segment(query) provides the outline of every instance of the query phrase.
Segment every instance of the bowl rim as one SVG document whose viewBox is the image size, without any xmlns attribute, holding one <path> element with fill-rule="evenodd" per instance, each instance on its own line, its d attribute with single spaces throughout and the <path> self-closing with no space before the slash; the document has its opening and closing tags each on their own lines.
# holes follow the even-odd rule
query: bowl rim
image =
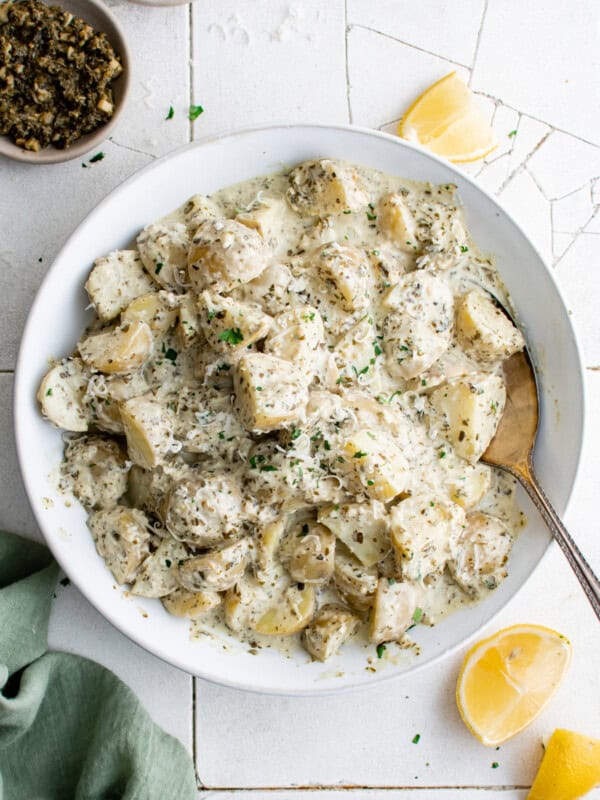
<svg viewBox="0 0 600 800">
<path fill-rule="evenodd" d="M 79 158 L 90 152 L 107 139 L 115 128 L 127 103 L 131 89 L 131 53 L 123 27 L 109 8 L 98 0 L 52 0 L 48 3 L 44 0 L 45 4 L 62 6 L 69 5 L 79 6 L 83 9 L 75 14 L 85 20 L 84 7 L 92 7 L 98 15 L 106 20 L 112 31 L 102 30 L 109 38 L 121 58 L 123 69 L 115 81 L 120 83 L 121 96 L 115 107 L 112 117 L 95 130 L 83 135 L 68 148 L 58 149 L 51 145 L 39 151 L 26 150 L 17 146 L 5 135 L 0 135 L 0 155 L 18 162 L 36 165 L 47 165 L 65 162 Z"/>
<path fill-rule="evenodd" d="M 26 341 L 35 333 L 33 321 L 44 287 L 71 241 L 91 216 L 111 202 L 115 194 L 166 161 L 184 152 L 216 144 L 222 144 L 249 135 L 292 129 L 323 129 L 364 134 L 389 141 L 397 146 L 416 151 L 456 173 L 464 181 L 486 196 L 508 219 L 525 239 L 544 268 L 566 312 L 568 307 L 562 291 L 552 270 L 539 250 L 512 215 L 497 198 L 450 162 L 420 146 L 383 131 L 349 124 L 303 123 L 278 123 L 241 129 L 185 144 L 144 166 L 116 186 L 82 219 L 64 242 L 40 284 L 28 313 L 21 337 L 14 375 L 13 401 L 14 415 L 13 422 L 19 468 L 30 505 L 45 542 L 62 569 L 69 574 L 53 548 L 52 538 L 46 536 L 44 519 L 30 499 L 35 491 L 25 467 L 26 459 L 25 445 L 21 432 L 21 415 L 16 411 L 29 393 L 22 364 Z M 186 673 L 220 686 L 256 694 L 291 697 L 306 697 L 325 696 L 369 689 L 386 681 L 406 679 L 416 672 L 438 665 L 441 661 L 482 636 L 484 631 L 522 590 L 548 557 L 549 552 L 557 543 L 550 537 L 543 554 L 526 578 L 501 604 L 480 627 L 457 642 L 450 645 L 426 662 L 416 662 L 412 668 L 404 672 L 387 672 L 373 673 L 367 684 L 355 682 L 344 685 L 302 689 L 262 688 L 242 680 L 220 679 L 216 674 L 206 675 L 199 670 L 192 672 L 172 653 L 168 657 L 135 632 L 126 630 L 118 614 L 106 608 L 98 608 L 85 584 L 77 580 L 77 576 L 69 576 L 88 602 L 121 633 L 154 656 Z M 576 355 L 576 368 L 580 383 L 579 401 L 580 439 L 571 485 L 565 498 L 562 516 L 566 514 L 581 472 L 582 458 L 586 440 L 587 416 L 587 390 L 582 349 L 577 332 L 569 318 L 568 332 Z"/>
</svg>

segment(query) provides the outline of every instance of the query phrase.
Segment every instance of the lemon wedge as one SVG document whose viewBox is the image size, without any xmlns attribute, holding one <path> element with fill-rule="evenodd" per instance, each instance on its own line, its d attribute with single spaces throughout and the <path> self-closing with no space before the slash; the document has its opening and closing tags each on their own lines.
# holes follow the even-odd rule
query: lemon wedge
<svg viewBox="0 0 600 800">
<path fill-rule="evenodd" d="M 565 729 L 556 729 L 552 735 L 527 800 L 575 800 L 582 797 L 600 782 L 600 741 Z"/>
<path fill-rule="evenodd" d="M 399 136 L 409 141 L 417 142 L 429 150 L 454 162 L 469 162 L 484 158 L 498 146 L 495 134 L 470 89 L 453 71 L 435 83 L 423 92 L 412 104 L 399 123 L 398 132 Z"/>
<path fill-rule="evenodd" d="M 516 625 L 502 630 L 473 646 L 466 655 L 458 678 L 456 693 L 457 705 L 464 722 L 476 738 L 487 746 L 497 746 L 521 731 L 539 715 L 557 689 L 570 663 L 571 645 L 565 637 L 553 630 L 538 625 Z"/>
</svg>

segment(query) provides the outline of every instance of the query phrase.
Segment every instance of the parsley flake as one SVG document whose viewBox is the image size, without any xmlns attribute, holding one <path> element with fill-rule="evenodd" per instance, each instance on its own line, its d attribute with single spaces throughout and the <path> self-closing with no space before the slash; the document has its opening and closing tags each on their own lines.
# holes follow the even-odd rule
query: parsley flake
<svg viewBox="0 0 600 800">
<path fill-rule="evenodd" d="M 190 105 L 188 117 L 190 121 L 194 121 L 202 114 L 204 110 L 201 105 Z"/>
<path fill-rule="evenodd" d="M 235 345 L 240 343 L 243 341 L 244 337 L 240 329 L 238 328 L 231 328 L 221 332 L 218 336 L 218 340 L 223 341 L 231 345 Z"/>
<path fill-rule="evenodd" d="M 460 248 L 461 252 L 465 253 L 468 252 L 469 248 L 467 246 L 463 245 Z"/>
<path fill-rule="evenodd" d="M 98 153 L 93 156 L 93 157 L 89 159 L 89 163 L 96 163 L 104 159 L 105 155 L 103 152 L 98 152 Z"/>
<path fill-rule="evenodd" d="M 413 613 L 412 618 L 412 619 L 415 624 L 419 623 L 423 615 L 423 611 L 421 607 L 417 607 Z"/>
<path fill-rule="evenodd" d="M 301 429 L 294 428 L 291 433 L 291 440 L 295 440 L 300 437 L 302 433 Z"/>
<path fill-rule="evenodd" d="M 156 275 L 158 275 L 162 269 L 164 265 L 162 262 L 158 262 L 156 265 L 155 272 Z"/>
<path fill-rule="evenodd" d="M 171 361 L 174 366 L 176 363 L 177 355 L 178 355 L 177 351 L 172 348 L 169 348 L 165 351 L 164 355 L 167 360 Z"/>
<path fill-rule="evenodd" d="M 47 393 L 46 391 L 46 396 L 52 396 L 53 392 L 52 388 L 48 388 Z"/>
<path fill-rule="evenodd" d="M 495 761 L 496 762 L 493 762 L 491 766 L 492 766 L 493 769 L 497 769 L 499 767 L 499 763 Z"/>
<path fill-rule="evenodd" d="M 421 737 L 418 733 L 413 737 L 412 742 L 414 744 L 418 744 L 420 740 Z"/>
<path fill-rule="evenodd" d="M 378 659 L 382 658 L 386 650 L 386 644 L 382 643 L 378 645 L 377 646 L 376 650 Z"/>
<path fill-rule="evenodd" d="M 517 130 L 515 129 L 508 133 L 508 137 L 511 138 L 515 137 L 517 134 Z"/>
<path fill-rule="evenodd" d="M 166 117 L 165 116 L 165 120 L 170 120 L 173 118 L 174 114 L 174 110 L 173 106 L 170 106 Z"/>
<path fill-rule="evenodd" d="M 359 459 L 365 457 L 369 454 L 365 452 L 359 450 L 354 453 L 353 458 Z"/>
</svg>

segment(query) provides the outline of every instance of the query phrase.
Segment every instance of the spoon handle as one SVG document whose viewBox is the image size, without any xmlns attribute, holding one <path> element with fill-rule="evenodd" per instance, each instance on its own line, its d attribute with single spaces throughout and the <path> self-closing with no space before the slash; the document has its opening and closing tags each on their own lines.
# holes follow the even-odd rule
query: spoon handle
<svg viewBox="0 0 600 800">
<path fill-rule="evenodd" d="M 565 527 L 536 478 L 530 467 L 527 475 L 519 474 L 521 482 L 541 513 L 553 536 L 562 550 L 580 583 L 598 619 L 600 620 L 600 582 Z"/>
</svg>

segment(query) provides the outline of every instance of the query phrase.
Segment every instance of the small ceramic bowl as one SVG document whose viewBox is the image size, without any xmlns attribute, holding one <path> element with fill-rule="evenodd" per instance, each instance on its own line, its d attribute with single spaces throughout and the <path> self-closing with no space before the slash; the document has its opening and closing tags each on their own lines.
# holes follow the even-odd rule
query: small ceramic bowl
<svg viewBox="0 0 600 800">
<path fill-rule="evenodd" d="M 50 146 L 37 152 L 26 150 L 16 146 L 7 136 L 0 136 L 0 154 L 15 160 L 35 164 L 46 164 L 57 163 L 79 158 L 94 149 L 107 138 L 117 123 L 126 103 L 130 88 L 130 54 L 123 31 L 112 13 L 98 0 L 48 0 L 48 4 L 57 5 L 85 20 L 95 29 L 106 34 L 112 46 L 120 56 L 123 68 L 121 75 L 114 82 L 115 111 L 109 121 L 92 132 L 76 140 L 70 147 L 63 149 Z"/>
</svg>

